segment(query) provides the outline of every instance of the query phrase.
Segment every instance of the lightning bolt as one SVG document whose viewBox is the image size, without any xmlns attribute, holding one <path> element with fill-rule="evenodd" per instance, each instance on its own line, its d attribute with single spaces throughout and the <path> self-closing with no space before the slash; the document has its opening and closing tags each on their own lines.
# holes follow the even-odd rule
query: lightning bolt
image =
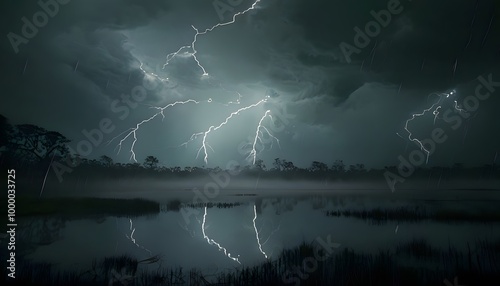
<svg viewBox="0 0 500 286">
<path fill-rule="evenodd" d="M 412 114 L 411 118 L 406 121 L 404 128 L 408 134 L 408 139 L 411 141 L 416 143 L 420 148 L 420 149 L 426 153 L 426 162 L 427 164 L 430 155 L 430 151 L 426 148 L 420 140 L 416 138 L 412 138 L 413 134 L 408 128 L 408 124 L 415 119 L 424 115 L 432 110 L 432 114 L 434 115 L 434 125 L 438 117 L 440 109 L 442 109 L 442 103 L 448 98 L 452 95 L 456 94 L 455 89 L 449 93 L 435 93 L 428 95 L 438 95 L 438 100 L 428 108 L 419 113 Z M 457 102 L 455 99 L 454 104 L 454 108 L 459 112 L 468 112 L 459 107 Z M 399 134 L 396 135 L 400 136 Z"/>
<path fill-rule="evenodd" d="M 423 144 L 420 140 L 416 138 L 412 138 L 412 134 L 408 128 L 408 126 L 409 122 L 414 120 L 415 118 L 423 116 L 428 112 L 436 107 L 436 109 L 432 112 L 435 116 L 436 119 L 438 112 L 437 110 L 442 106 L 438 105 L 442 102 L 443 95 L 448 95 L 446 94 L 438 94 L 439 98 L 437 102 L 435 102 L 432 106 L 420 113 L 413 114 L 411 118 L 407 120 L 404 128 L 407 132 L 409 135 L 408 134 L 408 139 L 413 142 L 417 143 L 420 147 L 427 155 L 426 163 L 427 163 L 429 158 L 430 152 L 425 148 Z"/>
<path fill-rule="evenodd" d="M 455 99 L 454 103 L 454 107 L 457 111 L 466 113 L 467 111 L 463 109 L 459 108 L 457 101 Z"/>
<path fill-rule="evenodd" d="M 208 72 L 198 59 L 196 46 L 199 36 L 205 35 L 213 31 L 218 28 L 230 25 L 235 23 L 238 17 L 246 14 L 255 9 L 261 0 L 255 0 L 251 6 L 245 10 L 234 14 L 230 20 L 226 22 L 220 22 L 208 28 L 201 30 L 192 25 L 191 26 L 195 32 L 190 45 L 185 45 L 180 47 L 175 51 L 168 54 L 163 65 L 162 69 L 165 69 L 174 59 L 179 57 L 188 58 L 193 58 L 203 73 L 203 76 L 208 76 Z M 158 112 L 148 118 L 143 120 L 117 137 L 113 138 L 110 142 L 118 138 L 121 138 L 117 146 L 119 154 L 124 143 L 128 138 L 133 138 L 130 150 L 130 159 L 137 162 L 134 148 L 137 141 L 137 132 L 142 126 L 160 115 L 164 118 L 164 110 L 179 104 L 195 103 L 197 104 L 201 102 L 192 99 L 184 101 L 178 101 L 163 107 L 151 107 L 158 109 Z M 226 125 L 230 120 L 241 112 L 257 106 L 267 101 L 268 95 L 266 98 L 254 104 L 241 108 L 236 111 L 231 113 L 221 124 L 211 126 L 205 131 L 192 134 L 188 141 L 184 142 L 180 146 L 187 146 L 189 142 L 193 141 L 201 137 L 202 141 L 201 145 L 197 152 L 196 159 L 203 153 L 205 164 L 208 164 L 208 150 L 210 148 L 214 152 L 213 148 L 207 143 L 207 139 L 210 133 L 219 129 Z M 265 131 L 266 133 L 280 144 L 278 139 L 272 135 L 266 127 L 262 126 L 262 121 L 268 116 L 272 118 L 270 114 L 266 113 L 259 123 L 257 130 L 252 152 L 249 157 L 253 157 L 253 162 L 255 163 L 257 152 L 255 148 L 257 140 L 262 141 L 261 137 Z M 145 74 L 162 82 L 171 82 L 168 77 L 162 77 L 156 73 L 146 71 L 142 62 L 138 68 Z M 220 83 L 220 88 L 228 92 L 235 92 L 238 96 L 237 100 L 230 101 L 223 105 L 229 106 L 233 104 L 241 104 L 241 100 L 242 96 L 239 92 L 226 90 Z M 208 102 L 213 101 L 209 98 Z"/>
<path fill-rule="evenodd" d="M 257 243 L 259 248 L 259 251 L 263 254 L 266 259 L 268 259 L 268 255 L 263 251 L 262 246 L 266 244 L 270 238 L 275 232 L 279 230 L 280 226 L 278 224 L 278 228 L 275 229 L 264 242 L 265 243 L 261 243 L 260 238 L 260 234 L 258 230 L 257 229 L 256 225 L 257 213 L 256 206 L 254 203 L 254 211 L 253 226 L 255 231 Z"/>
<path fill-rule="evenodd" d="M 216 245 L 219 249 L 220 252 L 222 250 L 227 257 L 240 264 L 239 258 L 232 257 L 230 253 L 228 252 L 226 248 L 223 247 L 218 243 L 214 240 L 209 238 L 206 234 L 205 231 L 205 227 L 207 212 L 207 208 L 205 205 L 205 209 L 203 217 L 202 226 L 201 225 L 202 232 L 204 239 L 206 239 L 209 245 Z"/>
<path fill-rule="evenodd" d="M 439 110 L 441 109 L 441 106 L 438 106 L 433 112 L 434 116 L 435 114 L 434 120 L 434 124 L 435 124 L 439 114 Z"/>
<path fill-rule="evenodd" d="M 166 61 L 164 65 L 163 66 L 163 70 L 166 67 L 173 58 L 177 57 L 182 50 L 191 48 L 191 46 L 182 46 L 175 52 L 171 53 L 166 56 Z M 188 52 L 185 52 L 184 55 L 191 56 L 192 56 L 192 54 Z"/>
<path fill-rule="evenodd" d="M 130 225 L 130 232 L 131 230 L 130 236 L 126 234 L 124 235 L 128 238 L 127 239 L 131 240 L 131 242 L 139 248 L 143 249 L 151 255 L 152 255 L 152 252 L 148 249 L 142 246 L 137 243 L 135 238 L 133 236 L 135 232 L 136 229 L 133 227 L 133 223 L 132 219 L 129 219 Z"/>
<path fill-rule="evenodd" d="M 168 104 L 163 107 L 150 107 L 159 110 L 159 111 L 150 117 L 141 121 L 141 122 L 137 123 L 135 127 L 129 129 L 128 133 L 124 132 L 126 134 L 119 142 L 117 146 L 118 148 L 118 154 L 121 150 L 122 145 L 129 137 L 133 137 L 133 141 L 130 150 L 131 155 L 130 159 L 132 159 L 137 162 L 135 153 L 134 148 L 137 141 L 137 132 L 143 124 L 151 121 L 158 116 L 161 115 L 163 119 L 165 118 L 164 111 L 166 109 L 178 105 L 182 105 L 186 104 L 191 103 L 199 104 L 201 102 L 191 99 L 184 101 L 177 101 L 173 103 Z M 211 102 L 212 100 L 208 98 L 207 102 Z M 111 140 L 112 142 L 116 137 Z"/>
<path fill-rule="evenodd" d="M 217 126 L 211 125 L 207 131 L 196 133 L 191 136 L 189 140 L 181 144 L 181 146 L 186 146 L 190 142 L 197 139 L 198 137 L 202 136 L 202 144 L 197 153 L 197 159 L 202 150 L 204 154 L 204 160 L 205 164 L 208 164 L 208 153 L 207 146 L 213 150 L 207 143 L 207 138 L 210 133 L 217 130 L 221 128 L 225 125 L 235 116 L 246 110 L 256 107 L 263 103 L 267 102 L 267 98 L 261 100 L 258 102 L 245 107 L 243 107 L 233 112 L 221 123 Z"/>
<path fill-rule="evenodd" d="M 190 52 L 186 51 L 181 55 L 191 57 L 194 59 L 198 66 L 202 71 L 204 76 L 209 76 L 206 70 L 199 60 L 196 55 L 198 51 L 196 49 L 196 43 L 199 35 L 204 35 L 220 27 L 229 25 L 235 23 L 238 16 L 243 15 L 256 8 L 257 4 L 262 0 L 256 0 L 249 8 L 241 12 L 234 14 L 231 21 L 218 23 L 215 25 L 200 32 L 195 26 L 191 26 L 196 32 L 193 38 L 191 45 L 185 46 L 180 47 L 176 52 L 171 53 L 167 55 L 165 64 L 163 66 L 164 69 L 170 62 L 172 60 L 180 55 L 181 51 L 188 49 L 190 50 Z"/>
<path fill-rule="evenodd" d="M 161 81 L 162 82 L 168 82 L 169 80 L 169 78 L 165 78 L 161 77 L 157 74 L 152 72 L 148 72 L 143 68 L 143 64 L 142 61 L 139 67 L 140 70 L 145 74 L 153 77 Z"/>
<path fill-rule="evenodd" d="M 279 140 L 274 136 L 270 133 L 268 129 L 262 125 L 263 122 L 266 117 L 270 117 L 272 121 L 272 115 L 270 115 L 270 110 L 267 110 L 260 120 L 258 124 L 255 137 L 253 142 L 252 149 L 248 157 L 249 158 L 253 158 L 253 165 L 255 165 L 257 153 L 256 146 L 258 140 L 262 143 L 262 141 L 261 137 L 263 134 L 261 130 L 262 129 L 272 138 L 278 142 L 279 145 Z"/>
</svg>

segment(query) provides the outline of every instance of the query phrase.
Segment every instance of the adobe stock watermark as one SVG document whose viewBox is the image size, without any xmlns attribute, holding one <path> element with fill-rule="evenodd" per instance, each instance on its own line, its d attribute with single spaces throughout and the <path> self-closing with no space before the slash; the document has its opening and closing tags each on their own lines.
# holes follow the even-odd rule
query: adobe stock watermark
<svg viewBox="0 0 500 286">
<path fill-rule="evenodd" d="M 226 12 L 230 12 L 234 14 L 234 8 L 240 5 L 245 1 L 243 0 L 213 0 L 212 4 L 221 22 L 224 20 L 224 15 Z"/>
<path fill-rule="evenodd" d="M 387 9 L 383 9 L 377 12 L 373 10 L 369 12 L 373 18 L 373 20 L 366 23 L 363 30 L 357 26 L 354 28 L 355 34 L 353 40 L 354 46 L 345 42 L 340 43 L 339 47 L 345 58 L 348 64 L 352 62 L 351 56 L 354 53 L 358 54 L 371 43 L 372 38 L 377 37 L 381 32 L 382 28 L 386 28 L 391 22 L 393 17 L 403 12 L 404 8 L 399 0 L 389 0 L 387 4 Z M 413 0 L 406 0 L 411 2 Z"/>
<path fill-rule="evenodd" d="M 22 17 L 21 20 L 23 24 L 21 28 L 20 35 L 13 32 L 8 32 L 7 37 L 16 55 L 19 51 L 19 46 L 22 44 L 28 44 L 30 40 L 34 38 L 38 33 L 40 29 L 46 26 L 49 22 L 50 18 L 54 17 L 59 13 L 60 9 L 60 5 L 64 5 L 68 4 L 71 0 L 39 0 L 37 3 L 41 9 L 32 15 L 31 20 L 26 17 Z"/>
<path fill-rule="evenodd" d="M 229 185 L 232 176 L 237 176 L 241 171 L 238 167 L 243 165 L 246 162 L 239 162 L 235 160 L 230 160 L 226 165 L 226 170 L 222 170 L 217 172 L 210 172 L 209 175 L 212 180 L 206 183 L 203 188 L 203 193 L 197 188 L 192 189 L 194 196 L 192 201 L 195 206 L 198 203 L 202 203 L 206 204 L 218 197 L 220 190 L 225 188 Z M 278 133 L 283 131 L 286 126 L 290 124 L 290 120 L 297 116 L 288 113 L 286 108 L 282 108 L 282 111 L 274 111 L 269 129 L 273 132 Z M 190 224 L 190 217 L 194 215 L 195 217 L 201 214 L 199 210 L 190 208 L 187 210 L 183 207 L 180 211 L 185 221 L 186 225 Z M 239 153 L 247 158 L 249 154 L 248 146 L 253 139 L 248 141 L 243 141 L 238 145 L 237 150 Z M 256 146 L 256 150 L 262 150 L 266 147 L 263 145 L 272 143 L 272 138 L 263 138 Z"/>
<path fill-rule="evenodd" d="M 395 192 L 395 185 L 397 182 L 402 183 L 413 174 L 416 168 L 426 163 L 426 158 L 436 151 L 436 146 L 447 141 L 448 136 L 443 128 L 437 127 L 432 130 L 429 138 L 419 140 L 428 153 L 424 152 L 420 145 L 417 142 L 418 149 L 411 151 L 407 159 L 401 155 L 398 156 L 399 164 L 397 168 L 398 174 L 388 171 L 384 172 L 384 177 L 391 191 Z M 472 113 L 476 112 L 480 106 L 480 102 L 488 99 L 496 90 L 500 85 L 500 81 L 497 82 L 493 81 L 493 75 L 490 73 L 485 79 L 482 75 L 478 77 L 479 84 L 475 87 L 475 94 L 465 97 L 462 102 L 462 105 L 467 112 L 459 112 L 455 109 L 449 108 L 443 114 L 443 120 L 447 123 L 451 124 L 451 129 L 454 131 L 462 126 L 464 119 L 470 118 Z"/>
<path fill-rule="evenodd" d="M 325 242 L 321 237 L 315 238 L 317 243 L 313 247 L 313 256 L 307 257 L 303 259 L 301 265 L 296 265 L 291 267 L 291 270 L 287 270 L 282 276 L 283 283 L 287 284 L 296 283 L 293 285 L 297 286 L 300 285 L 303 280 L 307 280 L 309 277 L 309 275 L 317 270 L 320 262 L 324 261 L 333 255 L 334 249 L 338 249 L 341 245 L 341 244 L 331 241 L 331 235 L 328 235 Z"/>
</svg>

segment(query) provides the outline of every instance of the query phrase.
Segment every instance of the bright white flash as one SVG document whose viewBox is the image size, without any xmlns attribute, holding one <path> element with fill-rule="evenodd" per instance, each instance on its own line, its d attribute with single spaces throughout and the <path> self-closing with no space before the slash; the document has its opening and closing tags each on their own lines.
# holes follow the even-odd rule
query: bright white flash
<svg viewBox="0 0 500 286">
<path fill-rule="evenodd" d="M 257 229 L 256 225 L 257 213 L 256 206 L 254 203 L 254 212 L 253 225 L 257 241 L 258 247 L 259 247 L 259 251 L 263 254 L 266 259 L 268 258 L 268 255 L 263 251 L 262 246 L 266 244 L 274 233 L 279 230 L 280 226 L 278 224 L 278 227 L 272 231 L 268 238 L 262 243 L 261 242 L 260 233 Z"/>
<path fill-rule="evenodd" d="M 201 225 L 203 237 L 207 240 L 208 244 L 212 245 L 216 245 L 219 249 L 220 252 L 222 250 L 227 257 L 240 264 L 241 264 L 238 258 L 232 257 L 230 253 L 228 252 L 226 248 L 223 247 L 218 243 L 214 240 L 208 237 L 205 232 L 205 227 L 207 212 L 207 207 L 205 207 L 205 209 L 203 217 L 202 226 Z"/>
<path fill-rule="evenodd" d="M 136 242 L 136 240 L 133 235 L 134 235 L 136 229 L 133 226 L 133 224 L 132 219 L 129 219 L 130 223 L 130 229 L 131 233 L 130 236 L 126 234 L 125 235 L 133 244 L 149 253 L 151 256 L 152 254 L 152 252 L 148 249 L 140 245 Z"/>
<path fill-rule="evenodd" d="M 268 98 L 263 99 L 256 103 L 239 109 L 231 113 L 222 123 L 217 126 L 211 125 L 207 131 L 196 133 L 192 135 L 188 141 L 184 142 L 181 146 L 186 146 L 190 142 L 197 139 L 198 137 L 202 136 L 202 145 L 199 149 L 197 155 L 197 159 L 202 150 L 204 154 L 204 160 L 205 164 L 208 164 L 208 152 L 207 148 L 211 148 L 207 143 L 207 138 L 210 132 L 217 130 L 221 128 L 229 122 L 234 116 L 239 115 L 243 111 L 256 107 L 261 104 L 266 102 Z"/>
<path fill-rule="evenodd" d="M 208 76 L 206 69 L 200 62 L 197 57 L 196 44 L 199 36 L 207 34 L 217 28 L 235 23 L 238 16 L 244 15 L 250 11 L 256 9 L 256 7 L 261 0 L 256 0 L 249 8 L 233 15 L 231 20 L 227 22 L 220 22 L 213 26 L 202 31 L 193 26 L 192 27 L 196 32 L 190 45 L 181 46 L 174 52 L 170 53 L 166 56 L 166 60 L 163 66 L 163 70 L 174 58 L 181 57 L 192 57 L 202 71 L 204 76 Z M 130 150 L 130 159 L 137 162 L 134 148 L 137 141 L 137 132 L 142 125 L 152 120 L 160 114 L 165 118 L 163 111 L 167 108 L 178 104 L 195 103 L 197 104 L 201 102 L 191 99 L 184 101 L 179 101 L 168 105 L 164 107 L 152 107 L 159 110 L 156 114 L 138 123 L 135 127 L 131 128 L 114 138 L 110 142 L 119 137 L 123 136 L 118 145 L 118 154 L 121 150 L 122 145 L 129 137 L 133 137 L 132 144 Z M 239 115 L 239 113 L 248 109 L 253 108 L 267 101 L 267 98 L 256 103 L 239 109 L 231 114 L 218 126 L 212 125 L 206 131 L 193 134 L 188 141 L 179 146 L 187 146 L 188 143 L 202 136 L 202 143 L 197 153 L 197 159 L 203 150 L 205 164 L 208 164 L 208 148 L 213 149 L 207 142 L 207 138 L 210 133 L 219 129 L 228 123 L 235 115 Z M 256 134 L 253 151 L 250 156 L 255 164 L 255 161 L 257 153 L 255 149 L 256 141 L 259 140 L 262 142 L 261 135 L 266 132 L 279 143 L 278 139 L 270 134 L 270 132 L 261 124 L 266 116 L 272 117 L 266 113 L 259 123 Z M 157 79 L 163 82 L 170 82 L 169 78 L 162 78 L 157 74 L 145 71 L 141 61 L 140 69 L 144 74 Z M 240 104 L 242 96 L 239 92 L 235 92 L 239 95 L 236 101 L 230 101 L 225 104 L 227 106 L 234 104 Z M 213 101 L 209 98 L 208 102 Z M 228 90 L 221 86 L 224 90 Z"/>
<path fill-rule="evenodd" d="M 257 141 L 259 141 L 263 144 L 262 139 L 263 133 L 261 129 L 265 131 L 270 137 L 277 141 L 277 142 L 279 146 L 279 140 L 269 132 L 269 131 L 264 125 L 263 127 L 263 122 L 266 117 L 270 117 L 272 121 L 272 115 L 270 114 L 270 110 L 267 110 L 260 120 L 258 124 L 255 136 L 252 147 L 252 149 L 248 157 L 252 159 L 253 161 L 253 165 L 255 165 L 257 155 L 256 144 L 257 146 Z"/>
<path fill-rule="evenodd" d="M 195 27 L 193 25 L 192 27 L 196 32 L 193 38 L 191 45 L 187 46 L 183 46 L 179 48 L 176 52 L 171 53 L 167 55 L 165 64 L 163 66 L 164 69 L 168 65 L 170 61 L 176 57 L 181 56 L 188 56 L 193 58 L 203 73 L 203 76 L 209 76 L 206 70 L 200 62 L 197 57 L 196 43 L 198 38 L 198 36 L 206 34 L 221 26 L 226 26 L 235 23 L 237 17 L 245 14 L 250 11 L 255 9 L 257 4 L 262 0 L 256 0 L 251 7 L 241 12 L 234 14 L 231 21 L 219 23 L 209 28 L 208 28 L 201 32 Z M 184 50 L 190 50 L 183 53 L 180 52 Z"/>
<path fill-rule="evenodd" d="M 430 108 L 425 109 L 420 113 L 413 114 L 411 118 L 407 120 L 404 129 L 407 131 L 409 140 L 416 143 L 421 149 L 421 150 L 425 152 L 427 156 L 426 163 L 428 163 L 430 152 L 423 144 L 419 139 L 411 137 L 413 136 L 412 132 L 408 128 L 408 124 L 412 121 L 418 117 L 424 116 L 428 112 L 432 111 L 433 116 L 434 114 L 434 124 L 438 118 L 439 112 L 442 108 L 442 103 L 448 98 L 452 95 L 456 94 L 455 89 L 449 93 L 434 93 L 430 95 L 436 95 L 440 98 L 436 102 L 429 107 Z M 454 104 L 454 108 L 459 112 L 467 112 L 463 109 L 459 108 L 457 101 L 455 99 Z"/>
</svg>

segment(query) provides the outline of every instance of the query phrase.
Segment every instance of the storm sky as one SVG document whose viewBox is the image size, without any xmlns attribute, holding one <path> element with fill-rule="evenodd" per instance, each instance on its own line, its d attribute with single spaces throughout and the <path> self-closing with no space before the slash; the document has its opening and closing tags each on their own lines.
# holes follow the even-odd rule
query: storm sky
<svg viewBox="0 0 500 286">
<path fill-rule="evenodd" d="M 268 99 L 265 103 L 236 115 L 222 128 L 207 135 L 208 167 L 225 166 L 230 159 L 245 164 L 245 145 L 252 142 L 260 119 L 268 109 L 274 117 L 264 119 L 263 124 L 279 141 L 272 144 L 267 135 L 258 156 L 270 167 L 274 158 L 285 158 L 304 168 L 315 160 L 330 164 L 339 158 L 347 164 L 363 163 L 369 167 L 396 165 L 400 154 L 405 157 L 419 146 L 408 140 L 405 123 L 413 114 L 421 112 L 439 99 L 433 92 L 442 93 L 456 90 L 456 95 L 443 101 L 442 111 L 435 122 L 432 112 L 411 122 L 409 128 L 416 138 L 428 139 L 435 128 L 442 128 L 448 137 L 429 158 L 429 165 L 450 165 L 456 162 L 471 165 L 491 164 L 500 150 L 499 124 L 500 120 L 500 60 L 500 3 L 494 0 L 434 1 L 357 0 L 353 1 L 327 0 L 260 0 L 252 11 L 236 17 L 235 23 L 217 28 L 196 38 L 196 56 L 207 72 L 205 77 L 193 57 L 183 51 L 163 68 L 167 55 L 191 43 L 196 32 L 193 26 L 202 31 L 219 23 L 231 21 L 233 15 L 249 8 L 255 1 L 201 0 L 75 0 L 55 2 L 58 8 L 36 32 L 23 36 L 24 17 L 33 23 L 33 16 L 43 10 L 36 1 L 1 1 L 1 97 L 0 112 L 14 124 L 35 124 L 61 133 L 70 139 L 72 148 L 86 138 L 81 131 L 98 128 L 104 118 L 112 123 L 113 131 L 103 135 L 102 142 L 92 147 L 89 158 L 107 155 L 120 162 L 130 162 L 132 136 L 125 140 L 119 154 L 116 146 L 127 130 L 158 112 L 153 106 L 162 107 L 174 102 L 192 99 L 199 102 L 174 106 L 141 127 L 136 134 L 135 152 L 137 161 L 142 162 L 147 155 L 155 155 L 164 166 L 206 166 L 202 154 L 196 159 L 203 135 L 181 147 L 192 135 L 220 124 L 235 110 Z M 454 99 L 463 108 L 463 99 L 474 95 L 479 76 L 497 82 L 496 92 L 492 92 L 456 129 L 440 118 L 446 110 L 454 108 Z M 373 13 L 388 9 L 388 5 L 399 9 L 378 31 L 372 29 L 366 47 L 356 47 L 356 27 L 363 31 L 374 18 Z M 128 105 L 121 100 L 144 85 L 145 80 L 150 86 L 143 98 Z M 357 50 L 346 57 L 346 44 Z M 169 80 L 160 82 L 152 73 Z"/>
</svg>

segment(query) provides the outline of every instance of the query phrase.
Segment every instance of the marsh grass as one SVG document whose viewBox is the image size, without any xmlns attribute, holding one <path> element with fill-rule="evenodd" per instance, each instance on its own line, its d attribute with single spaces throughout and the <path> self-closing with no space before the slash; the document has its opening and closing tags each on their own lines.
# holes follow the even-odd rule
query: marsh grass
<svg viewBox="0 0 500 286">
<path fill-rule="evenodd" d="M 237 207 L 242 205 L 242 203 L 237 202 L 233 203 L 221 202 L 196 203 L 183 203 L 176 199 L 174 200 L 168 201 L 167 203 L 163 204 L 160 205 L 160 211 L 163 212 L 178 212 L 183 208 L 196 208 L 198 209 L 207 207 L 208 209 L 213 208 L 225 209 L 230 208 Z"/>
<path fill-rule="evenodd" d="M 414 239 L 407 243 L 397 245 L 395 250 L 396 254 L 403 254 L 409 257 L 414 258 L 418 260 L 430 260 L 439 258 L 441 254 L 439 250 L 434 248 L 424 239 Z"/>
<path fill-rule="evenodd" d="M 295 283 L 285 283 L 290 276 L 297 278 L 301 285 L 337 285 L 341 286 L 402 285 L 408 286 L 433 285 L 443 285 L 445 279 L 451 281 L 458 275 L 460 285 L 500 285 L 500 241 L 494 242 L 483 240 L 477 241 L 465 251 L 461 251 L 450 245 L 447 249 L 432 248 L 425 240 L 417 239 L 397 245 L 394 250 L 381 250 L 376 254 L 359 253 L 351 249 L 340 249 L 324 261 L 320 262 L 315 270 L 310 272 L 305 271 L 303 260 L 314 255 L 314 245 L 304 242 L 296 248 L 285 250 L 276 258 L 253 267 L 238 268 L 212 274 L 205 274 L 196 268 L 186 271 L 182 268 L 163 268 L 160 263 L 157 271 L 139 267 L 142 263 L 134 258 L 126 256 L 106 258 L 99 262 L 94 262 L 91 270 L 80 272 L 58 272 L 51 265 L 26 262 L 19 266 L 18 278 L 14 281 L 18 285 L 125 285 L 125 278 L 129 285 L 276 285 L 300 285 Z M 409 266 L 406 262 L 411 258 L 418 259 L 422 266 Z M 299 280 L 297 270 L 308 275 Z"/>
<path fill-rule="evenodd" d="M 350 217 L 369 221 L 378 224 L 390 221 L 402 221 L 413 222 L 427 220 L 446 222 L 457 222 L 461 221 L 468 222 L 482 222 L 486 223 L 493 222 L 500 222 L 500 211 L 496 213 L 492 212 L 479 212 L 475 213 L 463 211 L 447 210 L 441 210 L 433 212 L 417 207 L 413 208 L 405 207 L 399 207 L 401 208 L 387 209 L 376 208 L 374 209 L 350 210 L 330 210 L 325 212 L 326 216 L 335 217 Z"/>
</svg>

